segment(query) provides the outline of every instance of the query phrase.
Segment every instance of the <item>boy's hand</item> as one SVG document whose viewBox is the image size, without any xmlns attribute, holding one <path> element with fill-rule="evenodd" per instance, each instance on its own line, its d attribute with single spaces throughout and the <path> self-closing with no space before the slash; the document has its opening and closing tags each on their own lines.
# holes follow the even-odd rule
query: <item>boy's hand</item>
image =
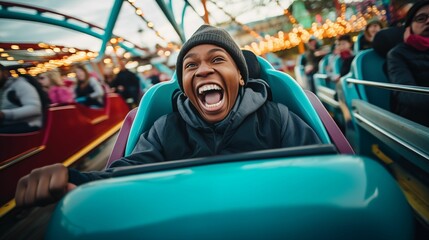
<svg viewBox="0 0 429 240">
<path fill-rule="evenodd" d="M 59 200 L 68 192 L 76 187 L 74 184 L 68 183 L 68 169 L 61 164 L 56 164 L 47 166 L 33 170 L 30 174 L 21 178 L 18 183 L 15 195 L 16 207 L 23 207 L 44 206 Z"/>
</svg>

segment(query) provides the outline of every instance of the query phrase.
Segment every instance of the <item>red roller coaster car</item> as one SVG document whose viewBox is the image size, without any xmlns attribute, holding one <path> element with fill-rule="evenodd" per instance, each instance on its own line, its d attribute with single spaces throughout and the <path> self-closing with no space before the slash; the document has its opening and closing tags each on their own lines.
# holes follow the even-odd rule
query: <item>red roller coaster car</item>
<svg viewBox="0 0 429 240">
<path fill-rule="evenodd" d="M 21 177 L 29 173 L 32 169 L 55 163 L 61 162 L 65 165 L 68 166 L 84 156 L 101 143 L 118 131 L 124 118 L 130 109 L 118 94 L 110 93 L 106 94 L 106 104 L 104 108 L 97 109 L 89 108 L 80 104 L 75 104 L 59 106 L 52 106 L 47 111 L 46 119 L 44 127 L 38 131 L 28 133 L 16 134 L 0 134 L 0 180 L 1 184 L 0 193 L 1 214 L 14 207 L 14 202 L 10 201 L 13 197 L 17 182 Z"/>
</svg>

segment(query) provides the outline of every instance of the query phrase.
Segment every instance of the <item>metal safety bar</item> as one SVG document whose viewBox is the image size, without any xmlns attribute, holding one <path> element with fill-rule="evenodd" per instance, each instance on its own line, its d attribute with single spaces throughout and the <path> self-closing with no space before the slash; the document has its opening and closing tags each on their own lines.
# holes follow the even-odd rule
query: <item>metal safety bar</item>
<svg viewBox="0 0 429 240">
<path fill-rule="evenodd" d="M 382 88 L 391 90 L 402 91 L 418 93 L 420 93 L 429 95 L 429 87 L 414 86 L 408 85 L 397 84 L 389 83 L 382 83 L 370 81 L 362 80 L 352 78 L 348 78 L 345 80 L 348 84 L 349 83 L 359 84 L 369 86 Z"/>
</svg>

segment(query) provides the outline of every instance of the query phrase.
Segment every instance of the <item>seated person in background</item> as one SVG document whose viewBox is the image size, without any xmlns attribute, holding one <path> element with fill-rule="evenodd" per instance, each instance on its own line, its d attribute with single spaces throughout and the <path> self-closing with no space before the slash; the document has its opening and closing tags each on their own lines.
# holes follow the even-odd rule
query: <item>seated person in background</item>
<svg viewBox="0 0 429 240">
<path fill-rule="evenodd" d="M 339 73 L 336 72 L 334 67 L 336 63 L 338 56 L 339 58 L 340 50 L 338 40 L 335 40 L 335 41 L 331 47 L 331 53 L 328 57 L 326 68 L 326 73 L 330 80 L 337 81 L 339 78 Z"/>
<path fill-rule="evenodd" d="M 109 177 L 111 173 L 111 168 L 125 166 L 192 158 L 220 155 L 250 151 L 315 144 L 319 144 L 320 140 L 312 128 L 285 106 L 268 100 L 268 87 L 265 81 L 258 79 L 249 79 L 247 65 L 242 52 L 231 37 L 225 30 L 203 24 L 183 46 L 178 56 L 176 65 L 177 77 L 181 92 L 176 102 L 178 111 L 160 117 L 148 131 L 142 134 L 132 154 L 116 161 L 105 171 L 82 173 L 59 164 L 48 166 L 34 171 L 20 180 L 17 187 L 16 196 L 17 207 L 47 204 L 59 199 L 76 185 L 95 180 Z"/>
<path fill-rule="evenodd" d="M 76 65 L 75 68 L 77 83 L 75 90 L 76 103 L 77 102 L 90 106 L 103 107 L 103 102 L 104 92 L 101 83 L 94 78 L 90 76 L 86 68 L 82 65 Z"/>
<path fill-rule="evenodd" d="M 113 89 L 113 91 L 121 95 L 121 96 L 129 105 L 131 109 L 137 106 L 139 102 L 141 93 L 140 92 L 140 81 L 136 74 L 125 68 L 123 68 L 116 76 L 110 84 L 109 86 Z"/>
<path fill-rule="evenodd" d="M 407 13 L 412 6 L 412 3 L 409 2 L 409 0 L 398 0 L 394 1 L 392 0 L 391 4 L 392 4 L 394 11 L 392 12 L 394 20 L 388 28 L 382 29 L 376 34 L 372 43 L 373 48 L 379 55 L 383 57 L 387 57 L 387 53 L 394 47 L 399 43 L 403 42 L 403 36 L 405 29 L 403 25 Z"/>
<path fill-rule="evenodd" d="M 404 24 L 406 16 L 408 12 L 411 8 L 414 2 L 420 1 L 418 0 L 390 0 L 390 4 L 392 9 L 391 12 L 391 23 L 390 21 L 389 27 L 400 27 Z"/>
<path fill-rule="evenodd" d="M 353 50 L 353 43 L 352 39 L 350 35 L 343 35 L 338 37 L 338 49 L 340 57 L 342 61 L 342 63 L 340 71 L 340 75 L 336 80 L 338 82 L 339 78 L 345 75 L 350 72 L 351 66 L 351 64 L 354 58 Z"/>
<path fill-rule="evenodd" d="M 365 28 L 363 35 L 359 40 L 359 51 L 372 48 L 372 43 L 375 36 L 377 32 L 379 32 L 383 27 L 381 21 L 377 20 L 373 20 L 368 22 Z"/>
<path fill-rule="evenodd" d="M 313 75 L 318 72 L 319 63 L 322 58 L 329 52 L 324 49 L 323 50 L 318 42 L 317 38 L 313 37 L 311 37 L 306 45 L 307 49 L 305 55 L 306 59 L 305 72 L 309 81 L 310 85 L 310 90 L 314 92 L 315 88 L 314 84 Z"/>
<path fill-rule="evenodd" d="M 35 87 L 22 77 L 14 78 L 10 76 L 8 69 L 0 64 L 0 133 L 24 133 L 39 130 L 42 126 L 43 116 L 41 99 Z"/>
<path fill-rule="evenodd" d="M 104 84 L 108 85 L 111 89 L 114 79 L 116 78 L 115 74 L 113 70 L 113 67 L 109 66 L 105 66 L 103 69 L 103 74 Z"/>
<path fill-rule="evenodd" d="M 152 84 L 153 85 L 154 85 L 161 82 L 160 77 L 160 73 L 157 69 L 153 67 L 150 71 L 149 75 L 148 79 L 149 78 Z"/>
<path fill-rule="evenodd" d="M 19 76 L 27 80 L 36 90 L 38 94 L 41 99 L 42 111 L 43 114 L 47 108 L 48 109 L 50 107 L 51 101 L 48 94 L 44 89 L 42 85 L 38 80 L 37 78 L 32 76 L 33 75 L 25 74 L 19 74 Z"/>
<path fill-rule="evenodd" d="M 408 12 L 405 24 L 404 42 L 399 44 L 388 53 L 387 60 L 388 75 L 390 82 L 398 84 L 429 87 L 429 0 L 416 2 Z M 392 112 L 423 125 L 429 127 L 429 95 L 420 94 L 396 91 L 391 93 L 391 106 Z"/>
<path fill-rule="evenodd" d="M 39 75 L 38 79 L 41 84 L 46 92 L 48 93 L 50 100 L 52 104 L 68 104 L 74 102 L 74 94 L 71 88 L 66 87 L 60 74 L 58 70 L 50 70 Z"/>
</svg>

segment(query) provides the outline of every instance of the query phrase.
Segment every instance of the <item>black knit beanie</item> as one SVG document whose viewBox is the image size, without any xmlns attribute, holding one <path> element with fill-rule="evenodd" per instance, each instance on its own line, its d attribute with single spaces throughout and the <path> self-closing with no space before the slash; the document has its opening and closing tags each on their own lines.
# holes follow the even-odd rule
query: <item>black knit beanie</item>
<svg viewBox="0 0 429 240">
<path fill-rule="evenodd" d="M 237 66 L 246 84 L 248 77 L 248 71 L 246 62 L 242 52 L 238 45 L 234 41 L 229 33 L 225 30 L 208 25 L 202 25 L 191 37 L 188 41 L 185 42 L 180 51 L 177 59 L 176 66 L 176 74 L 180 88 L 183 92 L 182 76 L 183 64 L 183 59 L 187 52 L 194 47 L 198 45 L 205 44 L 212 44 L 220 47 L 226 50 L 230 55 L 233 59 Z"/>
<path fill-rule="evenodd" d="M 413 19 L 418 11 L 419 10 L 423 7 L 427 5 L 429 5 L 429 1 L 428 0 L 424 0 L 422 1 L 418 1 L 415 3 L 413 5 L 408 12 L 406 18 L 405 23 L 405 27 L 406 27 L 410 26 L 413 20 Z"/>
</svg>

